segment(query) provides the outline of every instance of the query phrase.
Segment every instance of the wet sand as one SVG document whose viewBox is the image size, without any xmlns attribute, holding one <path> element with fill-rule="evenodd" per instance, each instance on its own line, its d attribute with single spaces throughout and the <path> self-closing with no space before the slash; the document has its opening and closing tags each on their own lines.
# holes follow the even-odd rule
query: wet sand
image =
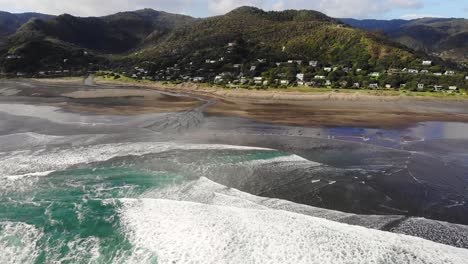
<svg viewBox="0 0 468 264">
<path fill-rule="evenodd" d="M 258 121 L 278 124 L 314 127 L 325 126 L 359 126 L 379 128 L 387 128 L 402 127 L 416 122 L 437 121 L 451 121 L 468 122 L 468 99 L 441 98 L 398 96 L 384 96 L 333 92 L 325 93 L 288 92 L 284 91 L 254 91 L 242 89 L 226 89 L 203 87 L 192 84 L 183 84 L 175 86 L 164 86 L 155 84 L 141 83 L 142 87 L 160 90 L 200 96 L 215 102 L 205 109 L 206 114 L 216 116 L 234 116 L 248 118 Z M 100 81 L 101 84 L 115 84 L 117 83 Z"/>
</svg>

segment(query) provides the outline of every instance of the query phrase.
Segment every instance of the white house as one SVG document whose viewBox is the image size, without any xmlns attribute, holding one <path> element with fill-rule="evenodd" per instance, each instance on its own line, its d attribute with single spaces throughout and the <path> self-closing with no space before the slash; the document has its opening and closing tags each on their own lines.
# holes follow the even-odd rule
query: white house
<svg viewBox="0 0 468 264">
<path fill-rule="evenodd" d="M 354 83 L 353 86 L 353 88 L 360 88 L 360 83 Z"/>
<path fill-rule="evenodd" d="M 400 88 L 406 88 L 406 84 L 400 84 Z"/>
<path fill-rule="evenodd" d="M 315 78 L 313 79 L 325 79 L 326 77 L 325 76 L 317 75 L 313 77 Z"/>
<path fill-rule="evenodd" d="M 263 83 L 263 78 L 261 77 L 254 77 L 254 83 L 258 85 Z"/>
<path fill-rule="evenodd" d="M 432 65 L 432 61 L 431 61 L 425 60 L 427 61 L 423 61 L 422 64 L 424 66 L 431 66 Z"/>
<path fill-rule="evenodd" d="M 15 55 L 8 55 L 7 54 L 6 59 L 21 59 L 22 57 L 23 56 Z"/>
<path fill-rule="evenodd" d="M 408 73 L 413 74 L 417 74 L 420 72 L 418 70 L 414 69 L 408 69 Z"/>
<path fill-rule="evenodd" d="M 424 89 L 424 87 L 425 85 L 420 83 L 419 82 L 417 86 L 418 90 L 420 90 Z"/>
<path fill-rule="evenodd" d="M 233 67 L 236 68 L 240 68 L 241 66 L 241 64 L 234 64 Z"/>
<path fill-rule="evenodd" d="M 443 74 L 446 75 L 455 75 L 455 72 L 453 71 L 447 71 Z"/>
<path fill-rule="evenodd" d="M 300 73 L 296 75 L 296 78 L 301 81 L 304 81 L 304 74 Z"/>
<path fill-rule="evenodd" d="M 380 73 L 378 72 L 373 72 L 369 74 L 371 77 L 379 77 L 380 75 Z"/>
<path fill-rule="evenodd" d="M 369 83 L 369 88 L 379 88 L 379 85 L 376 83 L 371 83 L 370 85 Z"/>
<path fill-rule="evenodd" d="M 325 67 L 323 70 L 327 72 L 331 72 L 332 70 L 332 68 L 330 67 Z"/>
<path fill-rule="evenodd" d="M 393 87 L 392 86 L 391 84 L 387 84 L 386 83 L 385 88 L 389 89 Z"/>
<path fill-rule="evenodd" d="M 329 86 L 332 85 L 332 84 L 330 80 L 326 80 L 325 85 L 325 86 Z"/>
<path fill-rule="evenodd" d="M 457 86 L 449 86 L 448 89 L 451 90 L 457 90 L 458 89 Z"/>
<path fill-rule="evenodd" d="M 204 77 L 194 77 L 193 80 L 193 82 L 203 82 L 205 80 Z"/>
<path fill-rule="evenodd" d="M 257 67 L 255 66 L 251 66 L 250 71 L 255 71 Z"/>
<path fill-rule="evenodd" d="M 425 74 L 427 74 L 429 71 L 425 69 L 423 70 L 421 70 L 420 73 Z"/>
<path fill-rule="evenodd" d="M 434 76 L 442 76 L 443 74 L 439 72 L 435 73 L 434 72 Z"/>
<path fill-rule="evenodd" d="M 468 80 L 468 76 L 465 76 L 465 80 Z"/>
<path fill-rule="evenodd" d="M 309 66 L 316 67 L 318 65 L 318 61 L 309 61 Z"/>
<path fill-rule="evenodd" d="M 287 80 L 280 80 L 280 84 L 283 85 L 289 85 L 289 81 Z"/>
<path fill-rule="evenodd" d="M 434 91 L 439 91 L 443 90 L 443 86 L 441 85 L 434 85 Z"/>
<path fill-rule="evenodd" d="M 216 83 L 220 83 L 223 82 L 223 76 L 219 75 L 215 76 L 214 82 Z"/>
<path fill-rule="evenodd" d="M 266 63 L 266 59 L 258 59 L 256 60 L 260 63 Z"/>
</svg>

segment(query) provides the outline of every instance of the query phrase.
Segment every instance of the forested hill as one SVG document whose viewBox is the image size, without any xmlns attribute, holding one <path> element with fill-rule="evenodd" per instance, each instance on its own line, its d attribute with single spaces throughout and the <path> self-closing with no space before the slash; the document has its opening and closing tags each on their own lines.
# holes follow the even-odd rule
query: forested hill
<svg viewBox="0 0 468 264">
<path fill-rule="evenodd" d="M 146 48 L 130 58 L 145 60 L 149 58 L 154 59 L 156 63 L 167 65 L 178 62 L 183 64 L 203 62 L 207 59 L 222 59 L 227 63 L 243 63 L 260 59 L 265 59 L 270 62 L 293 60 L 316 60 L 326 64 L 336 64 L 354 66 L 363 68 L 374 67 L 403 67 L 419 57 L 413 51 L 400 44 L 392 41 L 382 34 L 354 28 L 316 11 L 300 10 L 291 10 L 280 12 L 268 12 L 252 7 L 241 7 L 222 16 L 213 17 L 204 19 L 195 24 L 177 29 L 166 37 Z"/>
</svg>

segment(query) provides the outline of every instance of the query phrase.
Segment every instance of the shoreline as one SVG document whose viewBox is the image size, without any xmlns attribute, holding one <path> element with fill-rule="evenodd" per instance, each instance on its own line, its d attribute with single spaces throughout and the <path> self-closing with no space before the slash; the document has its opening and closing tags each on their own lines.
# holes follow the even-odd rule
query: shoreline
<svg viewBox="0 0 468 264">
<path fill-rule="evenodd" d="M 96 86 L 90 86 L 89 89 L 111 86 L 115 89 L 127 88 L 144 89 L 183 94 L 210 100 L 214 102 L 205 109 L 204 113 L 211 116 L 227 116 L 247 118 L 255 121 L 283 125 L 293 125 L 309 127 L 334 127 L 341 126 L 379 128 L 393 128 L 404 127 L 414 123 L 433 121 L 468 122 L 468 99 L 447 97 L 411 96 L 396 96 L 341 92 L 315 92 L 255 90 L 239 89 L 225 89 L 188 83 L 163 85 L 159 83 L 149 82 L 131 82 L 108 80 L 101 78 L 96 78 Z M 55 84 L 60 83 L 59 79 L 52 80 Z M 50 82 L 46 79 L 42 79 L 38 82 Z M 62 83 L 70 83 L 74 81 L 66 80 Z"/>
</svg>

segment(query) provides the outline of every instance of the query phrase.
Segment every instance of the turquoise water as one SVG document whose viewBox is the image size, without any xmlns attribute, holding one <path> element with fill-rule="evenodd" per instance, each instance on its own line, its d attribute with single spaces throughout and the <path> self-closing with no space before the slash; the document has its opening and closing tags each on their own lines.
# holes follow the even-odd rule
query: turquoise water
<svg viewBox="0 0 468 264">
<path fill-rule="evenodd" d="M 139 256 L 144 256 L 144 263 L 157 263 L 156 253 L 135 249 L 127 239 L 127 234 L 120 222 L 119 213 L 120 204 L 118 198 L 137 198 L 145 192 L 193 179 L 193 173 L 185 170 L 203 166 L 214 167 L 218 164 L 232 164 L 251 161 L 270 159 L 288 155 L 289 154 L 273 151 L 212 151 L 203 155 L 197 154 L 198 160 L 190 162 L 188 157 L 184 158 L 177 155 L 162 155 L 157 159 L 161 166 L 154 164 L 154 160 L 142 162 L 144 164 L 152 164 L 151 169 L 132 161 L 145 158 L 132 158 L 130 163 L 124 158 L 117 161 L 95 164 L 88 168 L 75 168 L 54 172 L 42 177 L 34 177 L 32 182 L 19 179 L 12 186 L 18 187 L 5 189 L 0 192 L 0 249 L 4 254 L 0 257 L 1 263 L 49 263 L 53 262 L 68 263 L 127 263 Z M 172 165 L 170 171 L 163 164 L 181 163 L 179 167 Z M 157 167 L 164 167 L 160 171 Z"/>
</svg>

